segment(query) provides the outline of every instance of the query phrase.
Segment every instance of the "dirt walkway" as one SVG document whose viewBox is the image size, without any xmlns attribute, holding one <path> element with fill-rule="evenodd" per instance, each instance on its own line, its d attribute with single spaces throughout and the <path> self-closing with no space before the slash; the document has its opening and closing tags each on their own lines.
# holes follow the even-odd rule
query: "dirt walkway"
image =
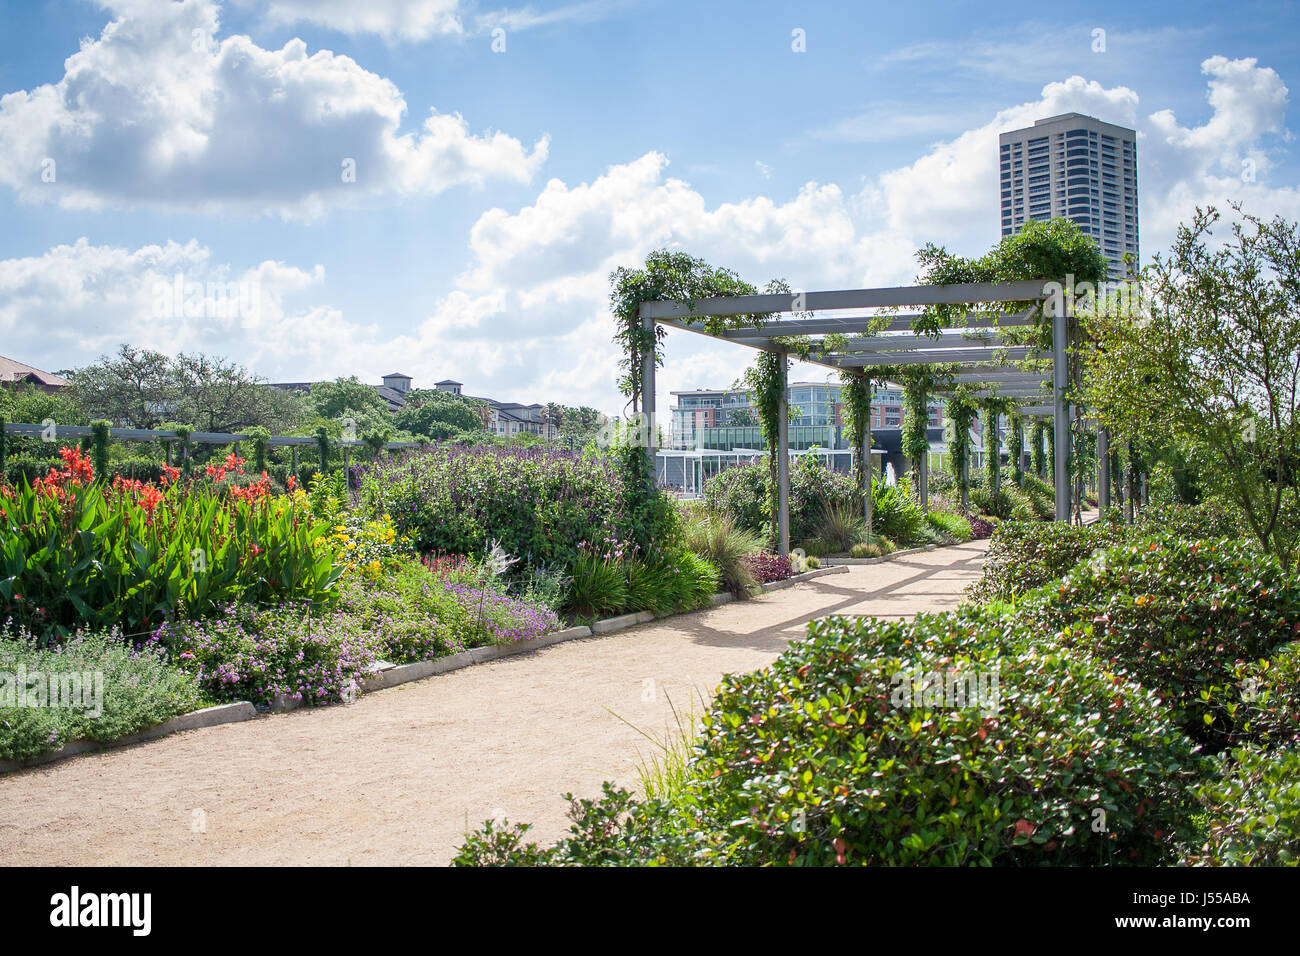
<svg viewBox="0 0 1300 956">
<path fill-rule="evenodd" d="M 534 838 L 551 841 L 566 830 L 564 792 L 595 796 L 606 778 L 634 788 L 639 757 L 649 753 L 648 743 L 622 720 L 660 736 L 671 723 L 669 699 L 679 706 L 714 687 L 723 673 L 766 666 L 814 618 L 837 612 L 903 615 L 954 606 L 962 589 L 977 576 L 985 542 L 975 542 L 826 576 L 749 601 L 665 619 L 605 637 L 568 643 L 360 697 L 357 702 L 183 733 L 150 743 L 82 756 L 0 779 L 0 862 L 27 865 L 445 864 L 469 827 L 496 815 L 535 823 Z"/>
</svg>

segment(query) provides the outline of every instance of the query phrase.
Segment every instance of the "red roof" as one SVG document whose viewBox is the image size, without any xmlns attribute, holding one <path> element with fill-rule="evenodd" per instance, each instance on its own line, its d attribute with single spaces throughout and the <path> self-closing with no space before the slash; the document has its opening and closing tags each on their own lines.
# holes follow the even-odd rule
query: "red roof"
<svg viewBox="0 0 1300 956">
<path fill-rule="evenodd" d="M 0 355 L 0 383 L 18 383 L 26 381 L 34 381 L 44 385 L 55 387 L 62 387 L 69 384 L 68 380 L 56 375 L 8 358 Z"/>
</svg>

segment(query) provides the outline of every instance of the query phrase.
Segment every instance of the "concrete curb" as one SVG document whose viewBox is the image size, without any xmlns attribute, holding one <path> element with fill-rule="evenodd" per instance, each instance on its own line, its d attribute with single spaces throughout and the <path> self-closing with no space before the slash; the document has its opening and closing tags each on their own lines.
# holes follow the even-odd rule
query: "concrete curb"
<svg viewBox="0 0 1300 956">
<path fill-rule="evenodd" d="M 895 551 L 888 554 L 870 558 L 835 558 L 825 557 L 821 559 L 825 565 L 841 567 L 876 564 L 906 556 L 935 550 L 940 546 L 934 545 L 928 545 L 919 547 Z"/>
<path fill-rule="evenodd" d="M 180 715 L 136 733 L 110 741 L 83 739 L 71 741 L 59 749 L 39 756 L 27 761 L 0 761 L 0 773 L 6 773 L 37 766 L 80 754 L 150 741 L 173 733 L 247 720 L 257 716 L 257 711 L 251 703 L 243 701 L 219 705 Z"/>
<path fill-rule="evenodd" d="M 363 680 L 360 686 L 362 694 L 457 670 L 476 664 L 530 652 L 552 645 L 593 636 L 593 629 L 584 625 L 569 628 L 547 634 L 540 637 L 507 645 L 488 645 L 440 658 L 391 667 Z"/>
<path fill-rule="evenodd" d="M 768 583 L 761 586 L 764 593 L 785 588 L 813 579 L 830 574 L 846 573 L 848 568 L 841 565 L 824 565 L 821 567 L 807 571 L 787 579 Z"/>
<path fill-rule="evenodd" d="M 656 615 L 648 610 L 618 616 L 553 632 L 540 637 L 512 644 L 483 646 L 432 660 L 396 665 L 379 662 L 373 674 L 360 681 L 359 693 L 369 693 L 490 661 L 532 652 L 556 644 L 614 633 L 635 625 L 675 616 L 675 614 Z M 145 742 L 178 732 L 247 720 L 260 715 L 253 703 L 242 701 L 207 708 L 181 715 L 131 735 L 111 741 L 78 740 L 28 761 L 0 761 L 0 774 L 26 769 L 85 753 Z M 764 593 L 785 588 L 824 575 L 848 572 L 845 566 L 823 566 L 784 580 L 760 585 Z M 278 698 L 261 713 L 288 713 L 305 706 L 302 700 Z M 720 606 L 737 600 L 732 593 L 723 592 L 713 595 L 710 606 Z"/>
</svg>

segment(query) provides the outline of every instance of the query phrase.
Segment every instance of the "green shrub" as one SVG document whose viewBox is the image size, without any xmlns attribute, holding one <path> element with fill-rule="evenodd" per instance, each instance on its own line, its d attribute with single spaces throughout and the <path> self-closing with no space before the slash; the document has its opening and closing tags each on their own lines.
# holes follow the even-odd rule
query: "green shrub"
<svg viewBox="0 0 1300 956">
<path fill-rule="evenodd" d="M 582 551 L 570 570 L 570 586 L 565 608 L 567 613 L 579 619 L 595 619 L 621 613 L 629 607 L 630 599 L 627 572 L 622 562 L 594 554 L 589 551 Z"/>
<path fill-rule="evenodd" d="M 960 515 L 955 513 L 932 510 L 926 514 L 927 523 L 943 535 L 947 542 L 955 542 L 960 543 L 970 541 L 973 535 L 970 521 Z"/>
<path fill-rule="evenodd" d="M 997 526 L 990 540 L 981 578 L 967 593 L 975 601 L 1001 600 L 1010 601 L 1057 579 L 1094 553 L 1124 539 L 1128 529 L 1097 525 L 1079 527 L 1063 523 L 1007 522 Z"/>
<path fill-rule="evenodd" d="M 1134 523 L 1145 533 L 1170 535 L 1193 540 L 1217 540 L 1223 538 L 1247 538 L 1235 514 L 1219 504 L 1208 501 L 1193 505 L 1173 503 L 1142 509 Z"/>
<path fill-rule="evenodd" d="M 807 640 L 794 644 L 765 672 L 726 677 L 704 725 L 694 776 L 694 802 L 725 827 L 724 856 L 754 863 L 793 861 L 807 863 L 907 864 L 1156 862 L 1163 859 L 1185 821 L 1180 787 L 1191 775 L 1192 747 L 1167 717 L 1154 694 L 1136 685 L 1119 683 L 1085 659 L 1043 641 L 1017 621 L 970 614 L 923 615 L 914 620 L 826 619 L 812 623 Z M 912 675 L 955 672 L 998 675 L 997 713 L 948 705 L 896 706 Z M 1101 838 L 1090 825 L 1098 808 L 1105 811 L 1107 834 Z M 803 833 L 789 831 L 802 812 Z"/>
<path fill-rule="evenodd" d="M 850 506 L 840 502 L 824 502 L 820 517 L 815 525 L 815 539 L 825 550 L 821 553 L 833 553 L 846 552 L 861 539 L 865 532 L 864 520 L 859 507 Z"/>
<path fill-rule="evenodd" d="M 118 630 L 78 633 L 55 648 L 41 648 L 31 634 L 18 632 L 7 624 L 0 628 L 0 760 L 26 761 L 80 738 L 109 742 L 203 706 L 204 701 L 194 679 L 166 663 L 163 653 L 151 646 L 136 651 Z M 48 689 L 51 677 L 89 672 L 102 674 L 102 712 L 96 715 L 93 693 L 86 707 L 22 706 L 17 695 L 36 691 L 37 684 L 19 687 L 15 679 L 21 666 L 29 677 L 40 674 L 47 679 L 37 682 Z"/>
<path fill-rule="evenodd" d="M 358 505 L 367 515 L 391 514 L 399 534 L 409 536 L 414 546 L 423 553 L 483 555 L 494 541 L 525 565 L 572 569 L 584 546 L 621 557 L 667 544 L 665 527 L 676 520 L 676 510 L 664 494 L 654 491 L 649 502 L 639 502 L 634 476 L 614 457 L 590 457 L 536 448 L 468 448 L 454 446 L 415 451 L 404 456 L 386 457 L 358 465 Z"/>
<path fill-rule="evenodd" d="M 1219 778 L 1204 785 L 1197 794 L 1206 810 L 1206 842 L 1184 860 L 1191 865 L 1234 866 L 1300 866 L 1300 751 L 1290 748 L 1265 752 L 1243 748 L 1232 752 L 1232 761 Z"/>
<path fill-rule="evenodd" d="M 1221 711 L 1220 689 L 1234 680 L 1236 665 L 1262 657 L 1300 635 L 1300 582 L 1276 561 L 1244 543 L 1143 539 L 1099 553 L 1024 603 L 1025 613 L 1044 628 L 1058 632 L 1065 647 L 1084 650 L 1160 694 L 1191 736 L 1216 750 L 1227 743 L 1232 727 Z"/>
<path fill-rule="evenodd" d="M 825 515 L 832 508 L 855 513 L 861 511 L 862 501 L 850 476 L 825 467 L 812 455 L 804 456 L 790 469 L 790 541 L 798 541 L 816 538 Z M 761 464 L 730 468 L 709 479 L 705 486 L 704 498 L 709 511 L 730 516 L 737 526 L 757 534 L 764 540 L 770 540 L 772 524 L 767 501 L 767 467 Z"/>
<path fill-rule="evenodd" d="M 729 515 L 704 513 L 690 518 L 684 529 L 683 542 L 688 550 L 709 561 L 720 572 L 724 589 L 738 595 L 750 594 L 755 588 L 756 582 L 746 559 L 760 551 L 762 542 L 758 535 L 739 526 Z"/>
<path fill-rule="evenodd" d="M 878 481 L 873 484 L 873 533 L 888 537 L 903 547 L 922 541 L 923 529 L 926 523 L 924 513 L 918 504 L 912 499 L 903 485 L 891 485 Z"/>
<path fill-rule="evenodd" d="M 767 510 L 766 492 L 767 478 L 765 466 L 749 465 L 727 468 L 707 480 L 705 484 L 703 500 L 709 512 L 730 517 L 737 528 L 757 535 L 761 538 L 769 534 L 770 522 Z"/>
<path fill-rule="evenodd" d="M 1235 668 L 1232 681 L 1219 690 L 1217 697 L 1222 706 L 1220 718 L 1230 729 L 1231 741 L 1234 746 L 1249 744 L 1270 748 L 1300 744 L 1300 641 L 1292 641 L 1274 650 L 1271 657 L 1240 664 Z"/>
<path fill-rule="evenodd" d="M 702 725 L 684 780 L 670 801 L 637 802 L 607 785 L 604 798 L 576 806 L 571 835 L 547 851 L 521 842 L 520 832 L 472 837 L 460 862 L 572 862 L 775 865 L 993 865 L 1155 863 L 1171 861 L 1189 825 L 1190 787 L 1198 772 L 1192 744 L 1173 724 L 1154 693 L 1105 673 L 1089 659 L 1048 643 L 1013 617 L 1000 619 L 968 610 L 902 621 L 826 619 L 810 624 L 807 640 L 791 644 L 767 670 L 724 677 Z M 983 675 L 977 699 L 932 700 L 927 696 L 950 674 Z"/>
<path fill-rule="evenodd" d="M 853 558 L 868 558 L 877 557 L 891 553 L 897 549 L 896 545 L 889 538 L 879 535 L 866 542 L 860 542 L 854 545 L 850 553 Z"/>
</svg>

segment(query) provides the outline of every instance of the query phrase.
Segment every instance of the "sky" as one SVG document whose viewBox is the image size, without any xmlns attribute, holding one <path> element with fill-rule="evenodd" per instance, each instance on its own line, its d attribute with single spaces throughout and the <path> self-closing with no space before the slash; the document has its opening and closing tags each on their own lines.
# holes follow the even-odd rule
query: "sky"
<svg viewBox="0 0 1300 956">
<path fill-rule="evenodd" d="M 407 373 L 419 388 L 448 377 L 497 400 L 620 408 L 608 273 L 666 247 L 733 269 L 758 287 L 777 277 L 799 290 L 903 285 L 916 280 L 915 251 L 927 242 L 975 256 L 999 240 L 997 133 L 1072 110 L 1137 129 L 1142 260 L 1164 250 L 1194 206 L 1241 201 L 1249 213 L 1300 219 L 1300 163 L 1289 117 L 1289 86 L 1300 81 L 1300 4 L 1279 2 L 1027 4 L 603 0 L 499 6 L 492 0 L 53 0 L 0 3 L 0 354 L 53 372 L 86 364 L 124 344 L 231 357 L 272 382 Z M 658 384 L 661 415 L 673 389 L 732 385 L 754 353 L 688 333 L 670 331 Z M 820 382 L 828 370 L 802 366 L 794 378 Z"/>
</svg>

